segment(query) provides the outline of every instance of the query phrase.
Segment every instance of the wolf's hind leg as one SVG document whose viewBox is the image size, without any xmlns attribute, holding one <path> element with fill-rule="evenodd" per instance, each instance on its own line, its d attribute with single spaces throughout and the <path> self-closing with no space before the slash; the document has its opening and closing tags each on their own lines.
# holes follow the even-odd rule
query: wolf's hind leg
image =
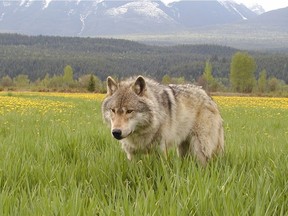
<svg viewBox="0 0 288 216">
<path fill-rule="evenodd" d="M 182 142 L 177 146 L 177 152 L 179 157 L 184 157 L 188 155 L 189 154 L 189 150 L 190 142 L 189 140 L 186 140 Z"/>
<path fill-rule="evenodd" d="M 205 167 L 207 163 L 209 158 L 204 154 L 205 150 L 204 148 L 203 150 L 203 140 L 199 139 L 199 137 L 195 136 L 193 136 L 192 140 L 191 138 L 190 149 L 190 153 L 195 155 L 197 160 L 198 160 L 203 167 Z"/>
</svg>

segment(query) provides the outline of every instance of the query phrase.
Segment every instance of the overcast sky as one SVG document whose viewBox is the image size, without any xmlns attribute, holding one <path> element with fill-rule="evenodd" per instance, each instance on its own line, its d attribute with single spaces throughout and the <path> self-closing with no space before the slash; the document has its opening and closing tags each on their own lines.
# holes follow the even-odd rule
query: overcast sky
<svg viewBox="0 0 288 216">
<path fill-rule="evenodd" d="M 288 7 L 288 0 L 235 0 L 236 2 L 245 4 L 247 6 L 255 5 L 257 3 L 263 7 L 266 11 L 272 10 L 285 7 Z M 175 0 L 162 0 L 167 3 L 174 1 Z"/>
<path fill-rule="evenodd" d="M 238 0 L 235 2 L 242 3 L 248 6 L 255 5 L 257 3 L 262 6 L 267 11 L 276 9 L 286 7 L 288 6 L 288 1 L 286 0 Z"/>
</svg>

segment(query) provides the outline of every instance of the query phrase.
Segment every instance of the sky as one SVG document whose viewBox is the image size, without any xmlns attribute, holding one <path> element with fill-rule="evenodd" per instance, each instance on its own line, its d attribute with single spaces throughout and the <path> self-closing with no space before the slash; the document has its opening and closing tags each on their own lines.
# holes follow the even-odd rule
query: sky
<svg viewBox="0 0 288 216">
<path fill-rule="evenodd" d="M 236 2 L 241 3 L 242 3 L 247 6 L 251 6 L 256 4 L 256 3 L 262 6 L 265 10 L 266 11 L 268 11 L 280 8 L 287 7 L 288 7 L 288 1 L 286 0 L 235 0 Z M 162 1 L 167 3 L 171 2 L 175 0 L 164 0 Z"/>
<path fill-rule="evenodd" d="M 257 4 L 261 5 L 266 11 L 272 10 L 280 8 L 287 7 L 288 5 L 288 1 L 286 0 L 254 0 L 236 0 L 236 2 L 241 3 L 242 3 L 247 6 L 251 6 Z"/>
</svg>

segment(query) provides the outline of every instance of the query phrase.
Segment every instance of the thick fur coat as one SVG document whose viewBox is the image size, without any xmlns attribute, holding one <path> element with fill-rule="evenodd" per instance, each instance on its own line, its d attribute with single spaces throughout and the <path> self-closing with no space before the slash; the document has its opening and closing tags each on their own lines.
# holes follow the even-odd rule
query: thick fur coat
<svg viewBox="0 0 288 216">
<path fill-rule="evenodd" d="M 118 83 L 110 77 L 107 78 L 107 95 L 102 104 L 102 114 L 104 119 L 111 128 L 111 134 L 120 142 L 130 161 L 135 153 L 147 153 L 152 147 L 159 146 L 166 155 L 167 148 L 176 147 L 179 156 L 194 155 L 198 159 L 201 164 L 205 166 L 208 160 L 215 154 L 222 152 L 224 149 L 224 133 L 222 123 L 222 119 L 216 104 L 206 93 L 202 88 L 192 85 L 162 85 L 151 79 L 139 75 L 137 78 L 130 78 Z"/>
</svg>

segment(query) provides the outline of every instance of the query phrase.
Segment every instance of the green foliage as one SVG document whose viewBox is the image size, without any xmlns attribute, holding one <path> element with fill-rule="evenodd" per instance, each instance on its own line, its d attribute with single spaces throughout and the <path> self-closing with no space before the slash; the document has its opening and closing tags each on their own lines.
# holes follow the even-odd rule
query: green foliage
<svg viewBox="0 0 288 216">
<path fill-rule="evenodd" d="M 54 89 L 59 89 L 63 87 L 63 76 L 59 76 L 55 75 L 49 79 L 49 82 L 48 87 Z"/>
<path fill-rule="evenodd" d="M 14 81 L 11 87 L 11 82 L 1 84 L 0 88 L 32 89 L 70 91 L 87 90 L 87 86 L 83 87 L 77 80 L 81 77 L 87 74 L 96 74 L 100 81 L 98 88 L 96 83 L 96 92 L 99 88 L 103 93 L 103 82 L 109 74 L 109 76 L 115 76 L 121 79 L 131 76 L 140 74 L 149 76 L 160 81 L 166 75 L 170 77 L 170 81 L 163 80 L 164 83 L 177 83 L 194 82 L 200 79 L 205 69 L 205 63 L 208 58 L 213 70 L 212 72 L 215 82 L 208 88 L 212 91 L 228 88 L 229 83 L 226 82 L 230 75 L 231 57 L 239 50 L 228 47 L 213 45 L 197 45 L 159 46 L 151 46 L 127 40 L 106 39 L 100 38 L 80 38 L 37 36 L 27 36 L 12 34 L 0 34 L 0 81 L 4 77 L 9 76 L 12 80 L 19 75 L 27 75 L 30 81 L 28 86 L 18 87 Z M 254 75 L 258 77 L 260 72 L 265 68 L 267 72 L 267 77 L 275 77 L 288 83 L 288 69 L 287 65 L 288 59 L 288 55 L 284 53 L 265 53 L 251 52 L 250 55 L 254 58 L 257 63 L 257 69 Z M 251 86 L 244 90 L 251 91 Z"/>
<path fill-rule="evenodd" d="M 47 73 L 51 76 L 55 75 L 59 76 L 63 74 L 63 68 L 69 65 L 73 68 L 74 75 L 74 79 L 78 79 L 81 76 L 90 72 L 97 75 L 101 80 L 105 80 L 108 75 L 115 75 L 120 78 L 141 74 L 152 76 L 160 81 L 165 74 L 174 77 L 184 76 L 186 80 L 192 81 L 197 79 L 203 73 L 205 65 L 203 63 L 209 58 L 213 67 L 213 76 L 216 78 L 229 78 L 229 68 L 232 55 L 239 50 L 228 47 L 213 45 L 186 45 L 158 47 L 159 46 L 149 46 L 131 41 L 99 38 L 78 38 L 38 36 L 26 36 L 11 34 L 0 34 L 0 55 L 6 58 L 0 58 L 0 77 L 7 75 L 11 77 L 15 77 L 20 74 L 27 74 L 32 82 L 39 78 L 43 79 Z M 259 69 L 265 68 L 269 77 L 274 76 L 288 83 L 288 67 L 285 67 L 288 61 L 288 55 L 284 54 L 265 54 L 253 52 L 253 56 L 257 62 Z"/>
<path fill-rule="evenodd" d="M 259 76 L 258 83 L 258 91 L 262 93 L 264 93 L 266 91 L 267 87 L 267 74 L 266 70 L 262 70 Z"/>
<path fill-rule="evenodd" d="M 64 70 L 63 79 L 63 85 L 64 85 L 68 87 L 72 87 L 72 86 L 74 82 L 73 75 L 74 73 L 72 67 L 70 65 L 66 65 L 68 66 L 65 66 Z"/>
<path fill-rule="evenodd" d="M 163 76 L 162 79 L 161 83 L 165 85 L 171 84 L 171 77 L 170 76 L 166 74 L 166 75 Z"/>
<path fill-rule="evenodd" d="M 166 74 L 166 75 L 163 76 L 162 79 L 161 83 L 165 85 L 172 84 L 177 84 L 182 85 L 180 84 L 185 84 L 187 83 L 185 79 L 185 77 L 170 77 L 170 76 Z"/>
<path fill-rule="evenodd" d="M 210 84 L 211 86 L 212 82 L 213 84 L 214 78 L 212 74 L 212 65 L 208 59 L 205 64 L 205 68 L 204 70 L 203 77 L 206 81 L 208 84 L 208 85 Z"/>
<path fill-rule="evenodd" d="M 273 92 L 278 90 L 280 86 L 281 85 L 280 80 L 276 79 L 278 78 L 273 77 L 269 79 L 268 82 L 268 87 L 269 91 Z"/>
<path fill-rule="evenodd" d="M 255 79 L 256 63 L 253 57 L 247 53 L 239 52 L 237 52 L 237 53 L 233 55 L 231 63 L 230 72 L 230 79 L 231 85 L 234 91 L 240 92 L 244 92 L 249 93 L 247 92 L 252 92 L 252 90 L 255 85 Z"/>
<path fill-rule="evenodd" d="M 9 77 L 11 76 L 7 75 L 3 77 L 2 78 L 0 82 L 0 86 L 4 87 L 5 88 L 13 86 L 13 80 Z"/>
<path fill-rule="evenodd" d="M 41 82 L 41 85 L 44 87 L 48 88 L 50 83 L 50 75 L 48 74 L 47 73 Z"/>
<path fill-rule="evenodd" d="M 94 75 L 90 75 L 90 77 L 87 89 L 89 92 L 94 92 L 96 88 L 95 86 L 96 86 L 94 77 L 92 76 Z"/>
<path fill-rule="evenodd" d="M 98 76 L 93 75 L 93 76 L 95 83 L 95 91 L 101 93 L 106 93 L 106 85 L 104 85 L 104 84 L 98 77 Z"/>
<path fill-rule="evenodd" d="M 96 76 L 92 74 L 88 74 L 81 76 L 78 80 L 78 87 L 83 90 L 88 90 L 90 92 L 103 92 L 103 84 L 101 80 Z"/>
<path fill-rule="evenodd" d="M 181 76 L 182 77 L 174 77 L 171 79 L 171 83 L 175 84 L 179 84 L 179 85 L 183 84 L 187 84 L 186 83 L 185 77 Z"/>
<path fill-rule="evenodd" d="M 212 72 L 212 65 L 208 59 L 205 64 L 205 67 L 204 72 L 202 76 L 202 83 L 198 83 L 208 92 L 218 91 L 219 85 L 215 78 L 213 77 Z"/>
<path fill-rule="evenodd" d="M 17 87 L 25 87 L 29 86 L 30 79 L 29 81 L 28 75 L 19 74 L 19 75 L 15 77 L 13 81 Z"/>
</svg>

